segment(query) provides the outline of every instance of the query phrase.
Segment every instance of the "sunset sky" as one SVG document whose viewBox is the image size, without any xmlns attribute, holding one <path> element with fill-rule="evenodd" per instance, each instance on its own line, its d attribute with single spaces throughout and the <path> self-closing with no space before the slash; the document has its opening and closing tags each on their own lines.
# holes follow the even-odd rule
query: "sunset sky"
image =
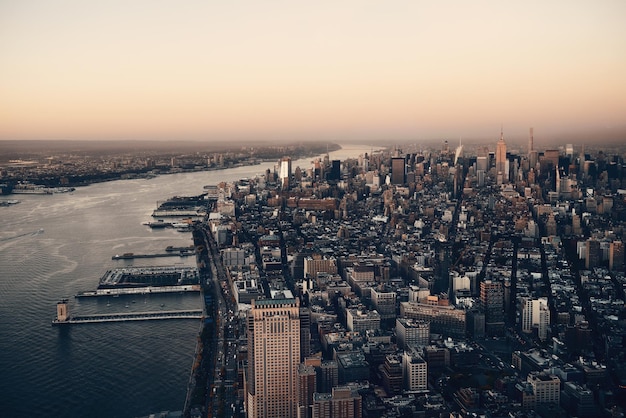
<svg viewBox="0 0 626 418">
<path fill-rule="evenodd" d="M 508 138 L 526 138 L 529 126 L 534 126 L 536 139 L 570 131 L 600 131 L 626 125 L 626 1 L 553 0 L 509 1 L 376 1 L 360 0 L 322 1 L 104 0 L 0 0 L 0 139 L 306 140 L 310 139 L 386 141 L 499 137 L 501 123 Z"/>
</svg>

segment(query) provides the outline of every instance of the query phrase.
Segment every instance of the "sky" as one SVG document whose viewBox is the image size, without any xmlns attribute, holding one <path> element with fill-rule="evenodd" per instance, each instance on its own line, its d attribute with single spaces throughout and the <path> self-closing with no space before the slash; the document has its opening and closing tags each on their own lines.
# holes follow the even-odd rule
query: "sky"
<svg viewBox="0 0 626 418">
<path fill-rule="evenodd" d="M 501 125 L 507 138 L 527 139 L 529 127 L 534 127 L 535 142 L 565 132 L 600 132 L 626 127 L 626 0 L 429 1 L 423 0 L 396 1 L 344 0 L 339 1 L 145 0 L 0 0 L 0 140 L 60 139 L 117 140 L 320 140 L 385 141 L 473 138 L 499 138 Z"/>
</svg>

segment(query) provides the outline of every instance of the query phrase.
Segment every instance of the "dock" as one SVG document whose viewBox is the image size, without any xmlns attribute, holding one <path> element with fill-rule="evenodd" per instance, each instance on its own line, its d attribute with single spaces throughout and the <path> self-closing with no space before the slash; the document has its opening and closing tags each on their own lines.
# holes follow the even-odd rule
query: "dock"
<svg viewBox="0 0 626 418">
<path fill-rule="evenodd" d="M 158 286 L 136 287 L 130 287 L 108 288 L 98 289 L 91 291 L 83 291 L 75 295 L 75 298 L 88 297 L 112 296 L 146 294 L 172 293 L 187 292 L 200 292 L 201 288 L 200 285 L 180 285 L 176 286 Z"/>
<path fill-rule="evenodd" d="M 157 209 L 152 212 L 152 217 L 187 217 L 193 221 L 198 220 L 202 220 L 207 213 L 201 210 L 183 210 L 169 209 L 171 210 L 163 209 Z"/>
<path fill-rule="evenodd" d="M 79 324 L 94 323 L 119 322 L 153 320 L 178 319 L 203 319 L 203 311 L 199 309 L 197 310 L 156 311 L 149 312 L 115 313 L 110 314 L 96 315 L 72 316 L 60 320 L 58 316 L 52 321 L 52 325 Z"/>
<path fill-rule="evenodd" d="M 176 257 L 174 256 L 183 257 L 191 256 L 195 255 L 195 251 L 184 251 L 180 250 L 182 251 L 176 252 L 171 251 L 166 253 L 144 254 L 125 253 L 121 255 L 115 254 L 117 255 L 112 256 L 112 260 L 129 259 L 149 258 L 170 257 Z"/>
</svg>

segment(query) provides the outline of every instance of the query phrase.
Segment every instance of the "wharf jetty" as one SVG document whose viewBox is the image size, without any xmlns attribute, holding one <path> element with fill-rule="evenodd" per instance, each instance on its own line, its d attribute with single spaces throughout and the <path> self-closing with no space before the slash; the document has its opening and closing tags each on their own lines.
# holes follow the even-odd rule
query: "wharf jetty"
<svg viewBox="0 0 626 418">
<path fill-rule="evenodd" d="M 70 316 L 69 309 L 66 298 L 57 303 L 57 317 L 52 321 L 52 325 L 79 324 L 94 323 L 119 322 L 153 320 L 178 319 L 202 319 L 204 315 L 202 309 L 192 310 L 156 311 L 148 312 L 115 313 L 98 315 Z"/>
<path fill-rule="evenodd" d="M 145 254 L 135 254 L 131 252 L 122 254 L 121 255 L 117 254 L 112 256 L 112 260 L 129 259 L 148 258 L 171 257 L 176 257 L 174 256 L 182 257 L 191 256 L 195 255 L 195 251 L 191 250 L 181 250 L 177 252 L 171 251 L 165 253 Z"/>
<path fill-rule="evenodd" d="M 206 217 L 206 212 L 201 210 L 175 210 L 157 209 L 152 212 L 152 217 L 169 217 L 173 218 L 180 217 L 186 217 L 192 220 L 201 220 L 205 215 Z"/>
<path fill-rule="evenodd" d="M 101 288 L 90 291 L 83 291 L 76 294 L 75 298 L 89 297 L 112 296 L 146 294 L 171 293 L 190 292 L 200 292 L 202 286 L 198 285 L 177 285 L 175 286 L 156 286 L 134 287 L 105 288 Z"/>
<path fill-rule="evenodd" d="M 96 290 L 79 292 L 75 297 L 113 296 L 158 293 L 199 292 L 201 289 L 198 269 L 194 267 L 178 266 L 156 266 L 152 267 L 126 267 L 109 270 L 102 276 Z"/>
<path fill-rule="evenodd" d="M 177 286 L 199 284 L 199 273 L 197 267 L 175 266 L 164 266 L 142 267 L 127 267 L 117 268 L 107 271 L 101 278 L 99 284 L 98 289 L 127 288 L 152 286 L 156 287 L 171 286 Z"/>
<path fill-rule="evenodd" d="M 173 252 L 188 251 L 192 251 L 194 250 L 194 246 L 192 245 L 184 247 L 171 246 L 167 246 L 165 249 L 166 252 Z"/>
</svg>

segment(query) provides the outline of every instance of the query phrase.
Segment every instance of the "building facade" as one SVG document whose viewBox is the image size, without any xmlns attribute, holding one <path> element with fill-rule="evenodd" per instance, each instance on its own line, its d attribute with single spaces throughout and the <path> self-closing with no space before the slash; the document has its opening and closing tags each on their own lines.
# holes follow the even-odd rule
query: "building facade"
<svg viewBox="0 0 626 418">
<path fill-rule="evenodd" d="M 532 299 L 530 298 L 525 299 L 525 300 L 522 312 L 522 331 L 528 333 L 532 332 L 536 328 L 538 333 L 538 337 L 541 341 L 545 341 L 547 339 L 550 322 L 550 311 L 548 305 L 548 301 L 546 297 L 541 297 Z"/>
<path fill-rule="evenodd" d="M 425 360 L 419 354 L 416 350 L 408 350 L 403 353 L 402 360 L 402 364 L 404 384 L 404 389 L 411 391 L 419 391 L 428 389 L 428 366 Z"/>
<path fill-rule="evenodd" d="M 300 363 L 300 314 L 299 303 L 297 299 L 269 299 L 252 301 L 252 306 L 247 318 L 248 347 L 247 406 L 247 418 L 297 417 L 298 401 L 298 367 Z"/>
<path fill-rule="evenodd" d="M 398 347 L 406 350 L 408 346 L 425 346 L 429 344 L 430 340 L 430 322 L 422 320 L 416 320 L 404 318 L 398 318 L 396 321 L 396 328 L 395 328 Z"/>
</svg>

